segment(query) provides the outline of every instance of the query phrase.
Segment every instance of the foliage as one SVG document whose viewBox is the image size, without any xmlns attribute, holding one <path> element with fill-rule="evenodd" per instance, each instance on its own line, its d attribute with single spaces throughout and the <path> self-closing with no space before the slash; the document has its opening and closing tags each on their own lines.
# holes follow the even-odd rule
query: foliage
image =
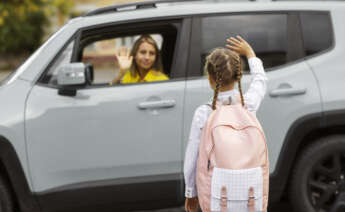
<svg viewBox="0 0 345 212">
<path fill-rule="evenodd" d="M 59 14 L 67 16 L 73 6 L 70 0 L 1 0 L 0 7 L 0 54 L 4 55 L 5 54 L 32 53 L 40 44 L 44 35 L 44 28 L 50 24 L 50 17 Z"/>
</svg>

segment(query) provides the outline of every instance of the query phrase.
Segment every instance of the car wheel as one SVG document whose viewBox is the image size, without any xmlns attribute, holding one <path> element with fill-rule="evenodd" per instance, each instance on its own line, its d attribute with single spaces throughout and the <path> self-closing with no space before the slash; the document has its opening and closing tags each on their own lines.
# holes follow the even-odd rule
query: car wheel
<svg viewBox="0 0 345 212">
<path fill-rule="evenodd" d="M 13 203 L 10 190 L 9 189 L 5 181 L 1 176 L 0 178 L 0 212 L 13 212 Z"/>
<path fill-rule="evenodd" d="M 345 211 L 345 135 L 335 135 L 333 136 L 325 137 L 310 145 L 300 154 L 292 175 L 290 187 L 289 198 L 292 205 L 296 212 L 338 212 Z"/>
</svg>

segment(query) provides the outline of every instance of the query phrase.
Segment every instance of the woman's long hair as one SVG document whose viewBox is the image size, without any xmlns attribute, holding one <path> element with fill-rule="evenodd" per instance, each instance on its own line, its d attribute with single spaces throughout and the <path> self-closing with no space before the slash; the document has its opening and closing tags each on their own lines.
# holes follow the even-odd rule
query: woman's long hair
<svg viewBox="0 0 345 212">
<path fill-rule="evenodd" d="M 152 69 L 158 72 L 163 72 L 163 68 L 162 63 L 161 54 L 159 50 L 158 46 L 156 42 L 150 35 L 144 34 L 137 40 L 136 41 L 134 44 L 130 54 L 134 58 L 135 58 L 141 44 L 146 42 L 147 43 L 148 43 L 155 47 L 154 48 L 156 53 L 156 58 L 151 68 L 149 69 Z M 132 77 L 135 77 L 140 74 L 139 73 L 137 65 L 134 59 L 130 69 L 130 74 L 131 72 Z"/>
</svg>

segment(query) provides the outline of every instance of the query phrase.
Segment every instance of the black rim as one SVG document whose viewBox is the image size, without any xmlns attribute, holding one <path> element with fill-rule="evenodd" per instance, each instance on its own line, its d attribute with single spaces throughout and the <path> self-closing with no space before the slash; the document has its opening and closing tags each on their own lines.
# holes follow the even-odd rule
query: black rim
<svg viewBox="0 0 345 212">
<path fill-rule="evenodd" d="M 341 212 L 345 211 L 345 151 L 329 154 L 324 157 L 313 166 L 309 175 L 307 182 L 307 193 L 310 201 L 316 212 Z"/>
</svg>

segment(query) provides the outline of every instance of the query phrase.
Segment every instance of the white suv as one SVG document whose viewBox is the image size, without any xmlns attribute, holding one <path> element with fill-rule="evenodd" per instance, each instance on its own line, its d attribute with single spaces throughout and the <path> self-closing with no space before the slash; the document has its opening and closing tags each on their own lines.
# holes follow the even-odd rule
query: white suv
<svg viewBox="0 0 345 212">
<path fill-rule="evenodd" d="M 207 101 L 212 94 L 202 68 L 205 56 L 212 48 L 224 45 L 225 39 L 232 35 L 240 34 L 252 45 L 257 54 L 263 61 L 268 78 L 267 93 L 257 115 L 264 128 L 268 142 L 271 174 L 270 185 L 270 203 L 275 202 L 288 195 L 294 208 L 302 212 L 329 212 L 344 211 L 345 199 L 345 103 L 344 85 L 345 75 L 345 5 L 341 2 L 239 2 L 235 3 L 199 2 L 170 2 L 147 2 L 103 8 L 71 20 L 56 33 L 41 47 L 15 72 L 0 85 L 0 212 L 11 212 L 17 209 L 23 212 L 53 211 L 120 211 L 162 208 L 182 205 L 184 200 L 182 164 L 193 112 L 197 106 Z M 117 38 L 124 41 L 142 34 L 154 34 L 159 36 L 165 74 L 171 79 L 166 81 L 109 86 L 108 81 L 102 81 L 102 74 L 113 72 L 99 70 L 100 65 L 110 56 L 94 56 L 91 50 L 99 43 Z M 250 81 L 250 76 L 247 71 L 243 78 L 243 86 L 245 91 Z"/>
</svg>

